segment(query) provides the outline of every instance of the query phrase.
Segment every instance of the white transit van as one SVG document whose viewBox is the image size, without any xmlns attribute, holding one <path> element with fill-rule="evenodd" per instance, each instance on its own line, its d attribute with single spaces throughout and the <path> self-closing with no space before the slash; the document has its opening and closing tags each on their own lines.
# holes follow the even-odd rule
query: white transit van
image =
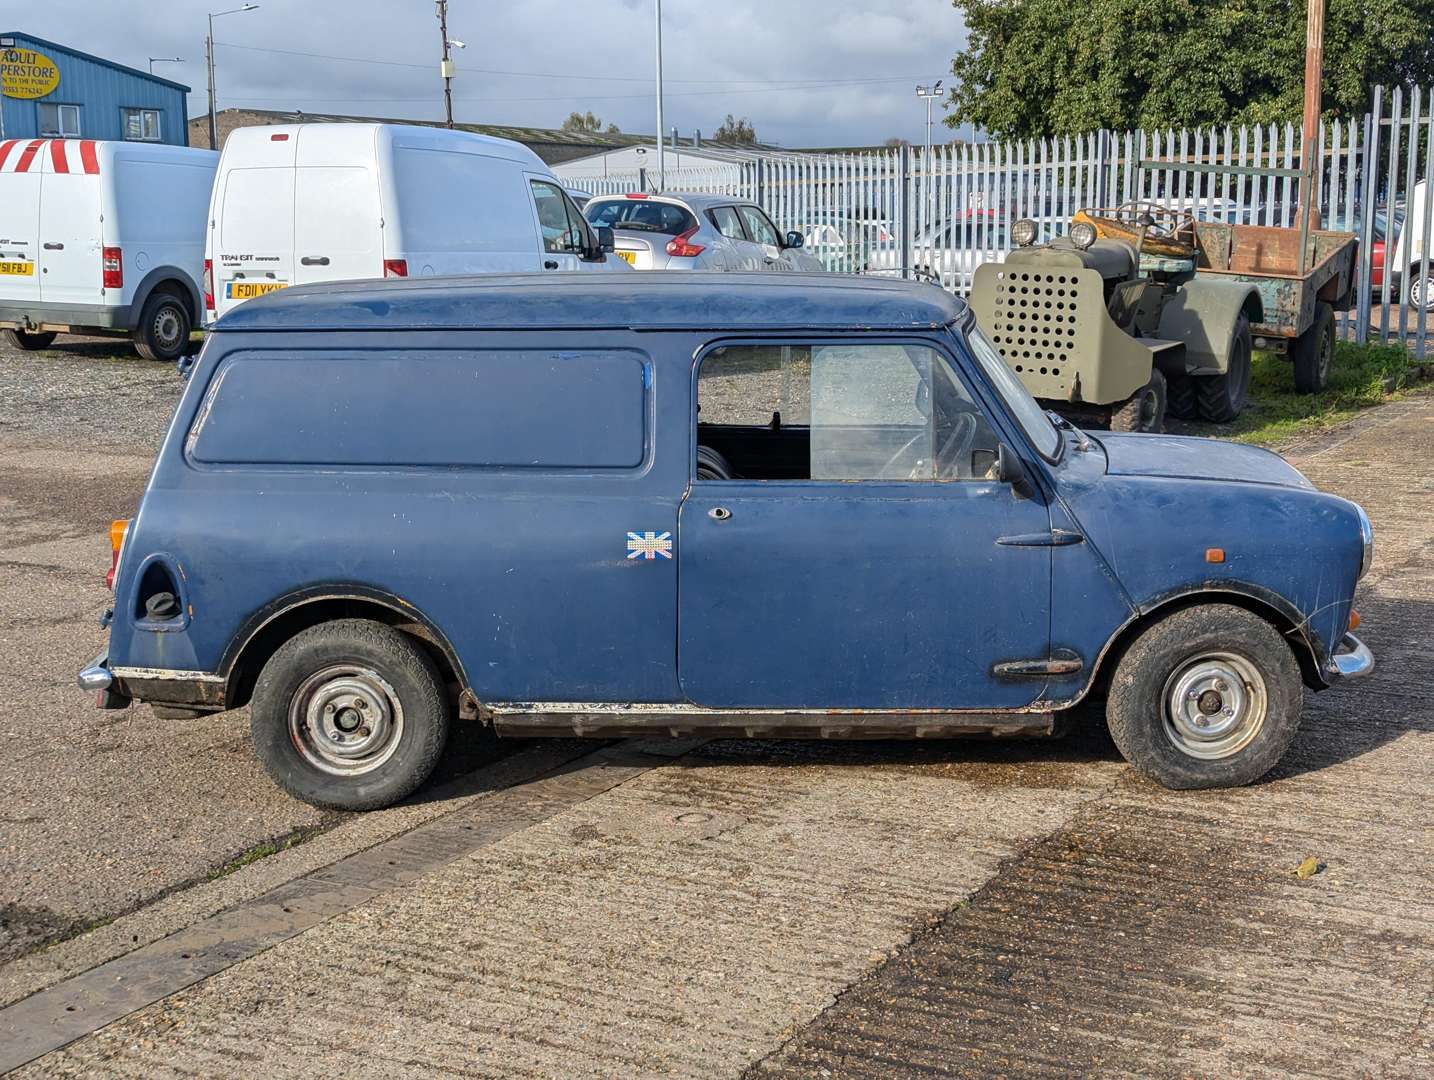
<svg viewBox="0 0 1434 1080">
<path fill-rule="evenodd" d="M 219 154 L 205 150 L 119 141 L 16 139 L 0 142 L 0 328 L 11 344 L 27 349 L 46 348 L 58 332 L 90 333 L 120 330 L 131 333 L 138 352 L 151 359 L 174 360 L 188 349 L 190 331 L 203 315 L 202 280 L 206 214 Z"/>
<path fill-rule="evenodd" d="M 238 128 L 224 145 L 213 193 L 205 268 L 213 317 L 237 303 L 294 284 L 353 279 L 525 271 L 629 270 L 625 261 L 611 257 L 611 230 L 593 230 L 542 160 L 520 143 L 458 131 L 407 125 L 318 123 Z"/>
</svg>

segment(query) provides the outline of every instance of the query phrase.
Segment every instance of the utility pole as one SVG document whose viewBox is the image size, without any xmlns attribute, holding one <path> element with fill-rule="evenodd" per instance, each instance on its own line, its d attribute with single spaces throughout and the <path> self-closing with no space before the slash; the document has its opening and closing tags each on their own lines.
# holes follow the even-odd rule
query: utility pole
<svg viewBox="0 0 1434 1080">
<path fill-rule="evenodd" d="M 450 42 L 447 31 L 447 0 L 436 0 L 437 17 L 440 24 L 442 40 L 442 54 L 440 71 L 444 86 L 446 125 L 449 129 L 454 128 L 451 91 L 451 80 L 455 69 L 449 55 Z"/>
<path fill-rule="evenodd" d="M 658 192 L 665 190 L 665 160 L 664 137 L 663 97 L 661 0 L 655 0 L 656 36 L 656 147 L 658 155 Z"/>
</svg>

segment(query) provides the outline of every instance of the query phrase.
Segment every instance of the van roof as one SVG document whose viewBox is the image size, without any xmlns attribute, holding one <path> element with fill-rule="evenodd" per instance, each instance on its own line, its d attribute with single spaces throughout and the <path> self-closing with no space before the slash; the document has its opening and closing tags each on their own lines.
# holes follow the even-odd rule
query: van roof
<svg viewBox="0 0 1434 1080">
<path fill-rule="evenodd" d="M 649 272 L 491 275 L 340 282 L 291 287 L 246 302 L 222 316 L 214 326 L 216 331 L 452 329 L 850 329 L 929 329 L 962 319 L 967 304 L 935 285 L 899 279 L 816 273 Z"/>
<path fill-rule="evenodd" d="M 461 147 L 484 155 L 518 162 L 544 175 L 551 175 L 548 166 L 528 147 L 511 140 L 464 131 L 416 125 L 367 123 L 337 124 L 321 123 L 254 125 L 235 128 L 226 139 L 226 150 L 232 145 L 237 151 L 249 143 L 265 143 L 278 139 L 293 138 L 301 144 L 305 131 L 320 136 L 326 153 L 331 154 L 337 150 L 363 160 L 371 159 L 378 144 L 383 142 L 425 148 Z"/>
</svg>

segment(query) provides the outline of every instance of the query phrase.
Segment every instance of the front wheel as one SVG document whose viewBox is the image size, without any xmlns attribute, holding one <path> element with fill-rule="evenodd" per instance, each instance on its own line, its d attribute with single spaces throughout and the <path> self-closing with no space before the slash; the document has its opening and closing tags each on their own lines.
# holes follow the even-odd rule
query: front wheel
<svg viewBox="0 0 1434 1080">
<path fill-rule="evenodd" d="M 1246 609 L 1224 604 L 1206 604 L 1180 610 L 1153 623 L 1128 648 L 1117 664 L 1107 700 L 1107 721 L 1112 737 L 1124 757 L 1138 770 L 1169 789 L 1189 789 L 1240 786 L 1260 778 L 1283 757 L 1298 729 L 1303 700 L 1301 672 L 1289 644 L 1270 623 Z"/>
<path fill-rule="evenodd" d="M 3 338 L 8 345 L 26 351 L 32 351 L 44 349 L 51 345 L 57 336 L 55 332 L 29 332 L 11 329 L 3 331 Z"/>
<path fill-rule="evenodd" d="M 447 741 L 450 712 L 443 678 L 417 641 L 384 623 L 349 618 L 323 623 L 298 633 L 275 652 L 261 672 L 251 700 L 251 731 L 256 753 L 271 778 L 290 795 L 318 807 L 352 811 L 377 809 L 404 799 L 430 776 Z"/>
<path fill-rule="evenodd" d="M 1135 432 L 1158 433 L 1163 431 L 1167 404 L 1167 385 L 1163 373 L 1158 370 L 1152 370 L 1150 381 L 1119 407 L 1112 412 L 1109 424 L 1110 430 L 1118 432 Z"/>
</svg>

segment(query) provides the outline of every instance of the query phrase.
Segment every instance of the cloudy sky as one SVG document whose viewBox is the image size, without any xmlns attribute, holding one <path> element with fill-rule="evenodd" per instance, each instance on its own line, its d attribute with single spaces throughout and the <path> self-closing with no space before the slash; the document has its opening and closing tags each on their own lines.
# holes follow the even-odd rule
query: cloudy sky
<svg viewBox="0 0 1434 1080">
<path fill-rule="evenodd" d="M 728 111 L 751 119 L 761 139 L 791 146 L 872 143 L 896 136 L 922 140 L 926 107 L 914 96 L 915 83 L 943 77 L 965 35 L 958 15 L 946 0 L 664 0 L 665 126 L 711 134 Z M 653 131 L 653 0 L 450 0 L 449 35 L 468 46 L 456 55 L 455 118 L 462 121 L 557 127 L 572 109 L 591 110 L 626 131 Z M 432 0 L 259 0 L 259 10 L 216 19 L 219 105 L 431 119 L 442 117 L 441 87 L 436 68 L 439 33 Z M 144 69 L 150 56 L 184 56 L 186 63 L 156 65 L 156 72 L 192 86 L 191 116 L 205 112 L 204 40 L 207 11 L 241 6 L 234 0 L 50 0 L 11 7 L 13 28 Z"/>
</svg>

